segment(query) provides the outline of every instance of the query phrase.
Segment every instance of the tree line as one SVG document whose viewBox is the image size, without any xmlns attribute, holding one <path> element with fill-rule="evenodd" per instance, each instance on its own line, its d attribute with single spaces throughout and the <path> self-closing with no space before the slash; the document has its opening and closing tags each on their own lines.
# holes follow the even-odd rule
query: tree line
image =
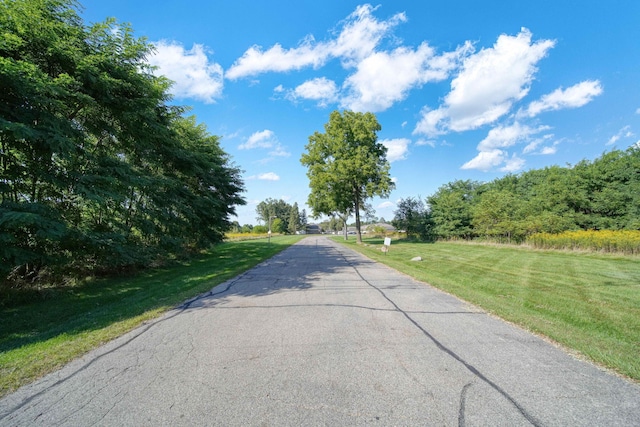
<svg viewBox="0 0 640 427">
<path fill-rule="evenodd" d="M 432 195 L 423 201 L 418 197 L 411 197 L 401 200 L 398 204 L 393 223 L 395 227 L 405 230 L 409 236 L 426 240 L 486 238 L 504 242 L 522 242 L 526 237 L 536 233 L 558 233 L 570 230 L 640 230 L 640 147 L 633 146 L 625 150 L 616 150 L 605 153 L 593 161 L 584 160 L 573 166 L 553 166 L 505 176 L 487 183 L 464 180 L 453 181 L 442 186 Z"/>
<path fill-rule="evenodd" d="M 170 105 L 170 81 L 154 74 L 146 59 L 154 47 L 144 39 L 134 37 L 130 26 L 111 20 L 86 26 L 75 10 L 75 2 L 64 0 L 14 0 L 0 2 L 0 281 L 11 286 L 22 285 L 41 279 L 53 280 L 75 272 L 104 272 L 149 265 L 164 259 L 182 256 L 221 241 L 230 225 L 229 216 L 235 214 L 235 206 L 243 204 L 241 173 L 220 146 L 218 137 L 208 133 L 206 127 L 187 115 L 188 108 Z"/>
</svg>

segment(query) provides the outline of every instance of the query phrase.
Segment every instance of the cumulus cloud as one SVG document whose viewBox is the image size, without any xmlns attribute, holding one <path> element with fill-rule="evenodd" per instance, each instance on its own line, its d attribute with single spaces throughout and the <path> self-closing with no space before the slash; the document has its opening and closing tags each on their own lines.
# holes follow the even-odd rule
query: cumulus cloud
<svg viewBox="0 0 640 427">
<path fill-rule="evenodd" d="M 506 156 L 506 152 L 498 149 L 487 151 L 481 151 L 476 157 L 462 165 L 461 169 L 465 170 L 470 169 L 477 169 L 483 171 L 487 171 L 503 163 Z"/>
<path fill-rule="evenodd" d="M 343 107 L 356 111 L 369 111 L 373 112 L 384 111 L 397 102 L 405 99 L 410 90 L 429 82 L 444 80 L 454 68 L 458 67 L 460 59 L 471 49 L 471 44 L 467 43 L 454 51 L 437 57 L 434 50 L 426 43 L 422 43 L 416 50 L 406 47 L 400 47 L 390 52 L 379 52 L 373 53 L 358 63 L 356 72 L 347 78 L 344 85 L 347 94 L 341 103 Z"/>
<path fill-rule="evenodd" d="M 517 155 L 513 154 L 512 157 L 507 160 L 506 159 L 505 166 L 501 168 L 500 167 L 500 171 L 505 172 L 516 172 L 522 169 L 525 163 L 524 159 L 518 157 Z"/>
<path fill-rule="evenodd" d="M 553 146 L 547 146 L 542 148 L 540 152 L 541 155 L 551 155 L 556 153 L 557 152 L 557 148 L 555 143 Z"/>
<path fill-rule="evenodd" d="M 556 43 L 551 40 L 543 40 L 532 42 L 532 33 L 524 27 L 517 36 L 500 35 L 493 47 L 484 49 L 465 58 L 461 70 L 451 83 L 451 91 L 446 95 L 443 105 L 436 109 L 423 109 L 422 117 L 413 132 L 433 136 L 453 131 L 467 131 L 494 122 L 509 112 L 515 102 L 527 95 L 537 69 L 537 64 Z"/>
<path fill-rule="evenodd" d="M 542 145 L 548 142 L 555 135 L 551 134 L 547 134 L 540 138 L 533 139 L 527 144 L 523 150 L 523 154 L 529 154 L 533 153 L 544 154 L 553 154 L 548 146 L 542 147 L 538 152 L 538 148 Z M 555 141 L 552 147 L 555 154 L 555 146 L 559 144 L 559 141 Z"/>
<path fill-rule="evenodd" d="M 273 131 L 266 129 L 265 130 L 253 133 L 247 140 L 245 143 L 241 144 L 238 148 L 241 150 L 248 150 L 258 148 L 269 148 L 273 147 L 277 144 L 277 140 Z"/>
<path fill-rule="evenodd" d="M 406 159 L 406 156 L 408 152 L 408 148 L 411 142 L 409 139 L 403 138 L 396 139 L 385 139 L 380 141 L 387 149 L 387 160 L 391 163 L 397 161 Z"/>
<path fill-rule="evenodd" d="M 273 160 L 277 157 L 289 157 L 291 154 L 281 144 L 273 131 L 267 129 L 253 133 L 246 141 L 238 146 L 238 149 L 242 150 L 263 149 L 271 149 L 268 157 L 259 161 L 259 163 L 267 163 Z"/>
<path fill-rule="evenodd" d="M 328 105 L 328 103 L 335 101 L 338 90 L 335 82 L 324 77 L 309 80 L 298 86 L 294 90 L 287 92 L 287 97 L 292 100 L 304 99 L 317 101 L 319 106 L 324 107 Z M 285 90 L 280 86 L 279 93 Z"/>
<path fill-rule="evenodd" d="M 462 165 L 461 169 L 475 169 L 483 171 L 487 171 L 504 163 L 506 165 L 499 170 L 511 172 L 518 170 L 524 165 L 524 161 L 513 154 L 510 158 L 506 149 L 518 143 L 528 141 L 531 136 L 546 130 L 550 128 L 545 126 L 541 126 L 534 128 L 517 122 L 508 126 L 499 126 L 490 130 L 487 136 L 478 144 L 477 148 L 479 152 L 476 157 Z"/>
<path fill-rule="evenodd" d="M 568 108 L 575 108 L 580 107 L 588 103 L 595 97 L 601 94 L 603 90 L 601 83 L 597 80 L 587 80 L 570 87 L 565 90 L 561 88 L 557 89 L 553 92 L 543 96 L 540 100 L 531 103 L 523 114 L 529 117 L 533 117 L 543 112 L 563 109 Z"/>
<path fill-rule="evenodd" d="M 526 140 L 530 136 L 541 132 L 550 128 L 543 126 L 535 128 L 515 122 L 513 125 L 505 126 L 499 126 L 490 130 L 486 138 L 481 141 L 478 146 L 478 151 L 486 151 L 498 148 L 510 147 L 514 145 L 518 142 Z"/>
<path fill-rule="evenodd" d="M 165 76 L 174 82 L 170 93 L 179 98 L 191 98 L 208 103 L 213 103 L 215 99 L 221 96 L 223 88 L 223 69 L 219 64 L 209 62 L 204 45 L 194 44 L 191 50 L 186 50 L 180 43 L 163 40 L 155 43 L 155 52 L 149 56 L 148 61 L 151 65 L 157 67 L 156 74 Z"/>
<path fill-rule="evenodd" d="M 279 43 L 266 50 L 262 50 L 260 46 L 255 45 L 248 49 L 230 68 L 226 73 L 226 77 L 232 80 L 268 72 L 284 72 L 309 67 L 318 68 L 326 63 L 330 58 L 340 58 L 347 67 L 353 66 L 373 51 L 383 37 L 388 34 L 391 29 L 401 22 L 407 21 L 405 15 L 400 13 L 385 21 L 378 21 L 371 13 L 376 9 L 369 5 L 357 6 L 355 11 L 345 19 L 342 29 L 334 39 L 324 42 L 316 42 L 314 37 L 309 35 L 296 47 L 288 49 L 283 48 Z"/>
<path fill-rule="evenodd" d="M 331 39 L 319 42 L 311 35 L 302 40 L 297 47 L 287 49 L 277 44 L 266 50 L 259 46 L 252 46 L 227 70 L 226 77 L 232 80 L 268 72 L 284 72 L 311 67 L 317 69 L 333 59 L 339 60 L 345 70 L 349 70 L 350 74 L 341 86 L 325 78 L 312 79 L 293 89 L 287 90 L 280 85 L 273 92 L 284 94 L 286 99 L 294 101 L 302 99 L 317 101 L 319 106 L 324 107 L 330 103 L 338 102 L 341 107 L 356 111 L 366 111 L 377 112 L 386 110 L 395 103 L 406 98 L 410 90 L 417 88 L 428 82 L 445 80 L 454 69 L 458 68 L 462 60 L 474 48 L 469 41 L 453 51 L 438 55 L 425 41 L 416 48 L 403 46 L 390 50 L 379 49 L 384 37 L 392 37 L 393 28 L 407 20 L 405 13 L 399 13 L 386 20 L 378 20 L 372 14 L 377 8 L 367 4 L 357 7 L 342 23 Z"/>
<path fill-rule="evenodd" d="M 635 135 L 630 131 L 630 125 L 629 127 L 628 125 L 624 127 L 609 139 L 606 145 L 612 145 L 622 138 L 629 138 Z"/>
</svg>

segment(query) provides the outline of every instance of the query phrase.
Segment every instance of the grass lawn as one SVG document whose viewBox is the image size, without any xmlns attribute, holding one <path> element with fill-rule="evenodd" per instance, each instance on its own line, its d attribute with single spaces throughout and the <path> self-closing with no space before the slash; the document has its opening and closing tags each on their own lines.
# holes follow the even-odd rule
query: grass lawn
<svg viewBox="0 0 640 427">
<path fill-rule="evenodd" d="M 133 277 L 89 280 L 80 285 L 54 290 L 27 304 L 11 306 L 6 303 L 0 306 L 0 397 L 63 365 L 94 348 L 121 335 L 148 320 L 156 317 L 186 300 L 204 292 L 269 258 L 305 236 L 279 236 L 272 238 L 270 245 L 266 239 L 223 243 L 188 263 L 147 272 Z"/>
<path fill-rule="evenodd" d="M 590 359 L 636 381 L 640 381 L 640 257 L 592 253 L 535 250 L 522 247 L 497 246 L 465 243 L 414 243 L 403 240 L 394 240 L 387 255 L 381 252 L 382 239 L 364 239 L 364 245 L 357 245 L 354 238 L 346 243 L 340 238 L 334 238 L 371 258 L 411 276 L 457 296 L 505 319 L 551 339 L 586 356 Z M 416 256 L 423 257 L 421 262 L 409 261 Z"/>
</svg>

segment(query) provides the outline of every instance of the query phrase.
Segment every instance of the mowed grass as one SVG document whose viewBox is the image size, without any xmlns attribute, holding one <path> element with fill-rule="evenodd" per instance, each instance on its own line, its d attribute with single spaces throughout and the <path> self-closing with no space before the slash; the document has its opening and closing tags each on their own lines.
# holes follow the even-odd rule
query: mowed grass
<svg viewBox="0 0 640 427">
<path fill-rule="evenodd" d="M 470 302 L 498 316 L 551 339 L 627 377 L 640 381 L 640 257 L 578 252 L 533 250 L 528 248 L 464 243 L 414 243 L 403 240 L 393 241 L 388 254 L 381 253 L 382 239 L 365 239 L 363 246 L 335 238 L 373 259 Z M 419 255 L 423 261 L 410 261 Z"/>
<path fill-rule="evenodd" d="M 12 306 L 5 303 L 0 309 L 0 397 L 63 365 L 94 348 L 133 329 L 142 323 L 159 316 L 187 299 L 208 291 L 217 285 L 238 275 L 300 240 L 302 236 L 272 237 L 270 245 L 267 240 L 234 241 L 221 244 L 190 262 L 144 273 L 134 277 L 111 279 L 91 280 L 76 286 L 50 291 L 48 295 L 30 303 Z"/>
</svg>

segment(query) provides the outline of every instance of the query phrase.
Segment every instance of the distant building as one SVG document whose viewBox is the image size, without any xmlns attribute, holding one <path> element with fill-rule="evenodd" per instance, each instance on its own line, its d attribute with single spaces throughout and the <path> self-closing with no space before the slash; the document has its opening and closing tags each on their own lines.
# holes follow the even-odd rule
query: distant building
<svg viewBox="0 0 640 427">
<path fill-rule="evenodd" d="M 322 234 L 322 230 L 319 224 L 307 224 L 305 230 L 306 234 Z"/>
<path fill-rule="evenodd" d="M 384 223 L 378 223 L 374 224 L 370 224 L 363 227 L 363 233 L 372 233 L 379 229 L 384 229 L 385 234 L 386 233 L 392 233 L 396 231 L 396 228 L 391 225 L 392 224 Z"/>
</svg>

